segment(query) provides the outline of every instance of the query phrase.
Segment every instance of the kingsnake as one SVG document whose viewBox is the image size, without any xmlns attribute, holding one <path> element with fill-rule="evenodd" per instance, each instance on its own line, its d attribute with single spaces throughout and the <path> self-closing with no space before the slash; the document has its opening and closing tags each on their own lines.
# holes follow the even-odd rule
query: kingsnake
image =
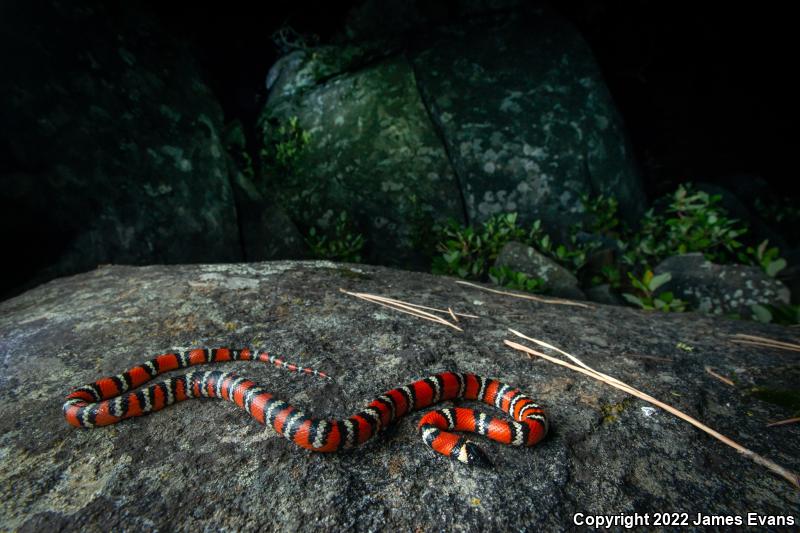
<svg viewBox="0 0 800 533">
<path fill-rule="evenodd" d="M 444 401 L 457 399 L 480 400 L 503 410 L 517 421 L 509 422 L 467 408 L 447 408 L 425 413 L 418 425 L 423 441 L 436 452 L 468 464 L 488 464 L 487 458 L 474 443 L 447 430 L 477 433 L 504 444 L 532 446 L 544 438 L 549 427 L 544 410 L 519 390 L 496 380 L 469 373 L 443 372 L 388 391 L 374 399 L 365 409 L 344 420 L 324 420 L 313 418 L 269 393 L 253 381 L 223 371 L 195 371 L 167 379 L 143 389 L 129 392 L 164 372 L 206 363 L 240 360 L 256 360 L 297 372 L 327 377 L 324 373 L 290 364 L 261 350 L 219 348 L 215 349 L 197 349 L 160 355 L 119 375 L 105 378 L 74 390 L 67 396 L 63 411 L 67 421 L 73 426 L 87 428 L 108 425 L 127 418 L 145 415 L 188 398 L 219 398 L 234 402 L 262 424 L 267 424 L 298 446 L 317 452 L 334 452 L 363 444 L 394 421 L 413 411 Z"/>
</svg>

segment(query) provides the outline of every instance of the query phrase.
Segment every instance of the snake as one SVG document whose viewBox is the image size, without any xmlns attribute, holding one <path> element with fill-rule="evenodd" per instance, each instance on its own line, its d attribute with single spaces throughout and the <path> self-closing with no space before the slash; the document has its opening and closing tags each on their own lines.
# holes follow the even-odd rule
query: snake
<svg viewBox="0 0 800 533">
<path fill-rule="evenodd" d="M 326 373 L 288 362 L 262 349 L 196 348 L 159 355 L 116 376 L 105 377 L 69 392 L 63 407 L 64 416 L 70 425 L 80 428 L 93 428 L 113 424 L 125 419 L 146 415 L 189 398 L 216 398 L 230 401 L 298 446 L 316 452 L 336 452 L 362 445 L 397 420 L 412 412 L 449 400 L 477 400 L 506 412 L 514 421 L 503 420 L 469 408 L 455 407 L 429 411 L 422 416 L 417 427 L 424 443 L 434 451 L 468 465 L 491 466 L 490 460 L 475 443 L 453 431 L 478 434 L 505 445 L 533 446 L 547 436 L 548 418 L 543 408 L 518 389 L 495 379 L 485 378 L 475 374 L 446 371 L 390 390 L 378 396 L 362 410 L 345 419 L 327 420 L 313 417 L 277 398 L 255 382 L 234 373 L 216 370 L 194 371 L 168 378 L 147 387 L 140 387 L 160 374 L 197 365 L 230 361 L 258 361 L 290 371 L 330 379 Z"/>
</svg>

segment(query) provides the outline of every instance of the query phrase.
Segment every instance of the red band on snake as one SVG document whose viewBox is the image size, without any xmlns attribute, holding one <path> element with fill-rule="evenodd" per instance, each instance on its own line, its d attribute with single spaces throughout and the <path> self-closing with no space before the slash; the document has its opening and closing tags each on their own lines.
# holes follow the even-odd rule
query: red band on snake
<svg viewBox="0 0 800 533">
<path fill-rule="evenodd" d="M 117 376 L 107 377 L 75 390 L 68 395 L 62 411 L 72 426 L 88 428 L 112 424 L 127 418 L 142 416 L 188 398 L 217 398 L 232 401 L 262 424 L 268 425 L 297 445 L 316 452 L 334 452 L 363 444 L 393 422 L 409 413 L 444 401 L 461 399 L 478 400 L 505 411 L 515 421 L 507 421 L 467 408 L 447 408 L 425 413 L 418 425 L 423 441 L 436 452 L 468 464 L 488 464 L 487 458 L 475 444 L 449 430 L 476 433 L 506 445 L 531 446 L 544 439 L 548 429 L 548 420 L 543 409 L 518 389 L 498 381 L 467 373 L 443 372 L 381 394 L 360 412 L 341 420 L 326 420 L 314 418 L 274 396 L 253 381 L 222 371 L 196 371 L 169 378 L 148 387 L 132 391 L 164 372 L 206 363 L 240 360 L 262 361 L 291 371 L 326 377 L 322 372 L 288 363 L 266 352 L 256 350 L 219 348 L 215 349 L 199 349 L 160 355 Z"/>
</svg>

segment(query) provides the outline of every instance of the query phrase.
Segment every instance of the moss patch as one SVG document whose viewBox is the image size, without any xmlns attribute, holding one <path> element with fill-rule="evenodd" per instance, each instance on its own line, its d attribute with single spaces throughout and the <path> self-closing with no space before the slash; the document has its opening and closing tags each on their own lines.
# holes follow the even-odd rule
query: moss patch
<svg viewBox="0 0 800 533">
<path fill-rule="evenodd" d="M 616 421 L 618 416 L 625 410 L 629 408 L 633 403 L 633 398 L 627 398 L 614 404 L 605 404 L 601 406 L 601 411 L 603 415 L 602 421 L 604 424 Z"/>
</svg>

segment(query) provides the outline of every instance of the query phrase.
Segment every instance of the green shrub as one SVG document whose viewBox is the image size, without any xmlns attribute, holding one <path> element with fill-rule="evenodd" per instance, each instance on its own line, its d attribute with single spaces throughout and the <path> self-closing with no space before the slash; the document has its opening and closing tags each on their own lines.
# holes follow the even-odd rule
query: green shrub
<svg viewBox="0 0 800 533">
<path fill-rule="evenodd" d="M 627 237 L 628 244 L 622 258 L 624 263 L 635 270 L 644 271 L 670 256 L 700 251 L 706 259 L 718 264 L 742 263 L 760 266 L 769 276 L 774 276 L 786 266 L 786 261 L 779 257 L 779 250 L 775 247 L 768 248 L 768 241 L 763 241 L 759 245 L 745 247 L 739 239 L 749 231 L 738 219 L 729 218 L 726 210 L 719 205 L 721 195 L 710 195 L 702 191 L 695 191 L 691 184 L 679 185 L 675 193 L 666 198 L 668 205 L 660 214 L 651 209 L 645 214 L 639 231 Z"/>
<path fill-rule="evenodd" d="M 671 279 L 671 274 L 667 273 L 656 275 L 650 270 L 646 270 L 641 280 L 629 272 L 628 276 L 637 294 L 623 293 L 622 296 L 628 301 L 646 310 L 656 310 L 666 312 L 674 311 L 677 312 L 684 312 L 687 308 L 687 303 L 675 297 L 672 292 L 666 291 L 656 294 L 658 288 Z"/>
<path fill-rule="evenodd" d="M 737 238 L 747 232 L 746 228 L 739 226 L 739 220 L 728 218 L 726 212 L 719 204 L 721 196 L 694 190 L 691 184 L 679 186 L 669 199 L 669 203 L 663 213 L 657 213 L 652 209 L 648 210 L 643 219 L 641 229 L 628 239 L 629 244 L 627 252 L 623 256 L 624 262 L 631 266 L 646 269 L 657 264 L 670 256 L 694 252 L 702 252 L 707 259 L 716 263 L 728 263 L 737 257 L 737 250 L 743 246 Z"/>
<path fill-rule="evenodd" d="M 438 227 L 439 241 L 437 249 L 442 255 L 433 259 L 432 271 L 437 274 L 454 275 L 463 278 L 481 280 L 485 278 L 503 246 L 510 241 L 525 241 L 527 237 L 525 230 L 516 226 L 517 213 L 508 213 L 494 216 L 477 228 L 462 226 L 452 219 L 443 226 Z"/>
<path fill-rule="evenodd" d="M 465 278 L 484 280 L 488 278 L 499 284 L 523 290 L 539 291 L 543 289 L 541 281 L 507 269 L 493 269 L 494 260 L 506 242 L 515 241 L 531 246 L 568 269 L 577 276 L 584 274 L 584 283 L 593 285 L 606 283 L 623 292 L 627 301 L 642 308 L 666 311 L 686 311 L 690 304 L 677 298 L 670 292 L 656 292 L 669 278 L 669 274 L 655 276 L 652 271 L 655 265 L 670 256 L 694 252 L 701 252 L 708 260 L 721 264 L 737 262 L 758 265 L 770 276 L 774 276 L 787 265 L 776 247 L 769 247 L 767 240 L 755 246 L 747 246 L 740 241 L 748 229 L 738 220 L 730 217 L 720 204 L 721 196 L 698 191 L 689 183 L 678 187 L 676 191 L 656 202 L 661 208 L 647 211 L 637 232 L 630 230 L 619 220 L 617 199 L 601 195 L 593 198 L 585 195 L 580 198 L 586 214 L 584 222 L 571 228 L 569 243 L 555 244 L 543 229 L 540 221 L 536 221 L 527 229 L 517 226 L 517 213 L 495 215 L 478 228 L 464 227 L 452 221 L 438 230 L 441 256 L 434 259 L 433 273 L 454 275 Z M 601 239 L 580 243 L 576 237 L 581 232 L 614 239 L 622 253 L 616 264 L 603 265 L 599 271 L 585 272 L 587 257 L 601 245 Z M 798 311 L 792 307 L 761 307 L 756 316 L 761 320 L 773 320 L 791 324 Z"/>
<path fill-rule="evenodd" d="M 769 323 L 775 323 L 785 325 L 793 325 L 800 324 L 800 305 L 785 304 L 769 305 L 753 304 L 751 307 L 752 314 L 752 319 L 760 322 Z"/>
<path fill-rule="evenodd" d="M 621 287 L 622 283 L 621 275 L 618 266 L 614 265 L 605 265 L 601 267 L 600 272 L 591 278 L 590 283 L 593 286 L 604 284 L 604 283 L 615 289 L 619 289 Z"/>
<path fill-rule="evenodd" d="M 436 230 L 439 235 L 437 249 L 442 255 L 433 259 L 432 271 L 437 274 L 453 275 L 467 279 L 485 280 L 499 253 L 506 244 L 513 241 L 531 246 L 576 273 L 586 262 L 586 250 L 575 245 L 568 247 L 562 244 L 556 245 L 542 228 L 541 221 L 537 220 L 527 230 L 517 225 L 517 213 L 507 213 L 493 216 L 476 228 L 463 226 L 452 220 Z"/>
<path fill-rule="evenodd" d="M 491 267 L 489 270 L 489 277 L 494 283 L 511 289 L 529 292 L 542 292 L 545 288 L 545 283 L 543 279 L 531 277 L 524 273 L 515 271 L 504 265 L 500 267 Z"/>
<path fill-rule="evenodd" d="M 786 260 L 779 257 L 779 251 L 777 247 L 768 248 L 768 240 L 765 240 L 756 247 L 747 247 L 745 253 L 740 253 L 738 257 L 742 263 L 759 265 L 767 275 L 773 277 L 787 266 Z"/>
<path fill-rule="evenodd" d="M 578 244 L 576 236 L 577 232 L 583 228 L 579 225 L 573 227 L 571 231 L 569 246 L 562 244 L 555 244 L 550 237 L 542 228 L 540 220 L 536 220 L 532 225 L 526 240 L 524 242 L 555 261 L 569 270 L 577 276 L 579 270 L 586 264 L 587 256 L 596 246 L 592 244 Z"/>
<path fill-rule="evenodd" d="M 587 215 L 587 222 L 579 226 L 579 229 L 593 233 L 610 236 L 616 236 L 621 228 L 620 221 L 618 217 L 618 201 L 615 197 L 607 196 L 602 194 L 595 197 L 585 194 L 580 197 L 581 203 Z"/>
<path fill-rule="evenodd" d="M 361 253 L 365 243 L 364 237 L 360 233 L 356 233 L 353 229 L 346 212 L 342 211 L 336 219 L 334 225 L 327 232 L 314 228 L 310 229 L 306 241 L 310 247 L 315 257 L 334 261 L 361 262 Z"/>
<path fill-rule="evenodd" d="M 292 173 L 298 160 L 309 144 L 312 135 L 300 126 L 298 116 L 293 116 L 284 121 L 269 120 L 263 123 L 263 145 L 260 154 L 266 172 Z"/>
</svg>

